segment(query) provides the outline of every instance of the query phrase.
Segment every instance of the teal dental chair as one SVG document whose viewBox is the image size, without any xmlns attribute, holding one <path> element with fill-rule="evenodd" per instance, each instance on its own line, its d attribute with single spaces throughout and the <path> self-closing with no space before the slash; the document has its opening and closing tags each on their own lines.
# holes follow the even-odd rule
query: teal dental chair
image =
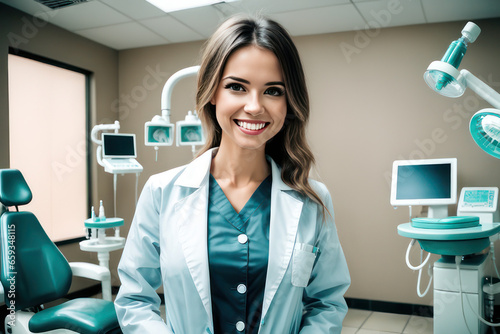
<svg viewBox="0 0 500 334">
<path fill-rule="evenodd" d="M 121 333 L 112 301 L 92 298 L 82 298 L 71 300 L 56 306 L 44 309 L 43 304 L 62 298 L 68 293 L 73 275 L 99 280 L 110 280 L 110 273 L 108 269 L 94 264 L 86 263 L 68 263 L 64 256 L 46 234 L 34 214 L 30 212 L 19 212 L 18 206 L 31 202 L 32 194 L 24 178 L 19 170 L 9 169 L 1 169 L 0 174 L 0 237 L 1 261 L 0 278 L 4 293 L 4 300 L 9 312 L 5 319 L 5 333 L 39 333 L 61 334 L 66 333 L 99 334 Z M 16 207 L 14 212 L 11 207 Z"/>
</svg>

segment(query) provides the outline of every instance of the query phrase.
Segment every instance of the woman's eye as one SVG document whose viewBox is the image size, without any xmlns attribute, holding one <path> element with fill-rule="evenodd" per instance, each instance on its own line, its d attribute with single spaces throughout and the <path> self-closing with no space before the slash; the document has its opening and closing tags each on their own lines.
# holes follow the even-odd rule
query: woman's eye
<svg viewBox="0 0 500 334">
<path fill-rule="evenodd" d="M 284 95 L 284 90 L 280 88 L 275 87 L 271 87 L 266 90 L 265 93 L 266 94 L 273 96 L 280 96 Z"/>
<path fill-rule="evenodd" d="M 244 89 L 241 84 L 235 83 L 230 83 L 226 85 L 225 88 L 233 91 L 244 91 Z"/>
</svg>

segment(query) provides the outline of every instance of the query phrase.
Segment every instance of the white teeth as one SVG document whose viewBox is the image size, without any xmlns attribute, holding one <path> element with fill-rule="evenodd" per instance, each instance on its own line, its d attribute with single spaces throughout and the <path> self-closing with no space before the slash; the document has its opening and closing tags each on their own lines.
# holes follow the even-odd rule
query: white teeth
<svg viewBox="0 0 500 334">
<path fill-rule="evenodd" d="M 242 127 L 249 130 L 259 130 L 265 127 L 266 124 L 264 123 L 246 123 L 248 122 L 237 121 L 238 126 Z"/>
</svg>

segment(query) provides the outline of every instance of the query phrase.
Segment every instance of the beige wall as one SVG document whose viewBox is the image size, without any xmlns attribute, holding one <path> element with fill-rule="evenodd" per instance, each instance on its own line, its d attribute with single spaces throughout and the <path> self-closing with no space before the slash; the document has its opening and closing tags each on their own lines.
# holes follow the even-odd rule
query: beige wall
<svg viewBox="0 0 500 334">
<path fill-rule="evenodd" d="M 347 297 L 417 304 L 432 304 L 432 293 L 423 299 L 418 298 L 416 292 L 417 275 L 406 267 L 404 256 L 409 240 L 397 235 L 397 225 L 408 221 L 408 209 L 404 206 L 395 211 L 389 204 L 390 190 L 388 178 L 394 159 L 458 157 L 459 188 L 466 186 L 500 186 L 499 162 L 476 147 L 468 132 L 468 121 L 473 112 L 488 105 L 469 91 L 460 99 L 444 98 L 430 90 L 422 79 L 423 73 L 431 61 L 440 59 L 451 41 L 459 37 L 465 22 L 448 23 L 401 27 L 368 32 L 370 37 L 363 39 L 363 32 L 351 32 L 299 37 L 295 39 L 305 67 L 312 107 L 309 138 L 317 159 L 319 176 L 332 192 L 338 230 L 353 278 Z M 201 43 L 191 43 L 134 49 L 119 52 L 119 75 L 121 103 L 121 122 L 124 129 L 137 134 L 142 144 L 144 133 L 144 123 L 160 112 L 161 85 L 154 87 L 149 69 L 158 69 L 165 78 L 178 70 L 198 63 Z M 500 89 L 500 68 L 498 64 L 500 24 L 498 20 L 477 21 L 483 31 L 478 40 L 470 46 L 461 68 L 467 68 L 477 76 L 484 78 L 496 89 Z M 145 168 L 140 177 L 140 187 L 151 174 L 186 163 L 191 159 L 190 148 L 160 148 L 158 162 L 154 161 L 154 148 L 138 145 L 139 159 Z M 195 80 L 187 79 L 176 86 L 174 93 L 172 122 L 182 119 L 188 110 L 194 108 Z M 128 195 L 126 199 L 119 200 L 118 212 L 129 222 L 134 210 L 131 205 L 133 196 Z M 131 194 L 134 190 L 134 178 L 123 177 L 124 182 L 119 182 L 120 194 Z M 347 58 L 342 51 L 340 45 L 354 52 Z M 456 212 L 451 208 L 450 215 Z"/>
<path fill-rule="evenodd" d="M 0 33 L 3 37 L 0 41 L 0 168 L 9 168 L 8 85 L 7 60 L 9 46 L 41 56 L 69 64 L 92 72 L 91 81 L 91 124 L 113 122 L 117 117 L 117 113 L 113 109 L 113 103 L 118 97 L 118 52 L 47 23 L 0 3 Z M 107 203 L 112 203 L 112 178 L 103 172 L 102 168 L 97 168 L 95 161 L 95 144 L 90 155 L 92 170 L 92 196 L 94 205 L 98 205 L 98 200 L 102 199 Z M 83 261 L 97 263 L 97 257 L 95 253 L 82 252 L 77 244 L 61 246 L 61 250 L 69 261 Z M 96 283 L 77 278 L 72 286 L 72 290 Z M 118 284 L 117 274 L 113 273 L 114 284 Z M 67 189 L 67 194 L 71 197 L 71 189 Z M 45 194 L 34 194 L 34 196 L 42 196 Z M 64 118 L 60 124 L 64 127 Z"/>
</svg>

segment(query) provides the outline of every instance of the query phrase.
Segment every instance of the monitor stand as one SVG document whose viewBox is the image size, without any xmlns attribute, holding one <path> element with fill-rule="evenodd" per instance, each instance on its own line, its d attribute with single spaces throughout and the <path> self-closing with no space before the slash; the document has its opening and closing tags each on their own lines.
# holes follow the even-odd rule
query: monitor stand
<svg viewBox="0 0 500 334">
<path fill-rule="evenodd" d="M 444 218 L 448 217 L 448 205 L 434 205 L 428 207 L 428 218 Z"/>
</svg>

